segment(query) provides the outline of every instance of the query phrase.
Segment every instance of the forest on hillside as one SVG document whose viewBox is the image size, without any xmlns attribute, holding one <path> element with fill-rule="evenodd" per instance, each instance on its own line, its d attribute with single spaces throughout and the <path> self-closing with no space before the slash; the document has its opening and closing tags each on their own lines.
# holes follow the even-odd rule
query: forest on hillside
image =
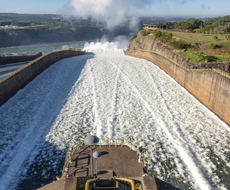
<svg viewBox="0 0 230 190">
<path fill-rule="evenodd" d="M 13 14 L 0 14 L 0 47 L 4 47 L 26 45 L 38 43 L 45 43 L 64 42 L 75 41 L 88 40 L 98 38 L 100 38 L 104 35 L 102 30 L 94 23 L 89 20 L 78 19 L 72 18 L 64 18 L 58 15 L 35 15 Z"/>
<path fill-rule="evenodd" d="M 209 19 L 206 19 L 190 18 L 182 20 L 176 19 L 167 20 L 166 22 L 161 22 L 155 23 L 160 27 L 161 27 L 165 29 L 171 29 L 173 28 L 182 31 L 184 31 L 192 33 L 196 33 L 217 34 L 221 34 L 230 33 L 230 17 L 228 14 L 227 16 Z"/>
<path fill-rule="evenodd" d="M 112 31 L 106 29 L 105 24 L 92 22 L 90 18 L 88 19 L 81 19 L 74 17 L 65 17 L 61 15 L 41 14 L 32 14 L 0 13 L 0 47 L 6 47 L 26 45 L 41 43 L 45 43 L 66 42 L 88 40 L 100 39 L 103 35 L 112 36 L 124 35 L 128 35 L 132 32 L 129 27 L 125 27 L 129 24 L 126 23 L 122 26 L 118 27 Z"/>
<path fill-rule="evenodd" d="M 100 38 L 104 35 L 111 35 L 115 36 L 120 35 L 128 35 L 134 31 L 129 30 L 128 23 L 118 27 L 112 31 L 109 31 L 103 23 L 98 23 L 92 22 L 90 18 L 88 19 L 81 19 L 74 17 L 65 17 L 61 15 L 51 14 L 28 14 L 6 13 L 0 13 L 0 47 L 6 47 L 26 45 L 34 44 L 39 43 L 47 43 L 64 42 L 88 40 L 92 40 L 98 38 Z M 137 29 L 141 28 L 146 24 L 157 24 L 163 27 L 168 28 L 172 28 L 184 31 L 195 32 L 205 32 L 207 33 L 212 32 L 217 32 L 221 33 L 230 32 L 230 16 L 221 17 L 212 19 L 182 18 L 174 18 L 152 17 L 143 17 L 139 18 L 139 24 L 137 24 Z"/>
</svg>

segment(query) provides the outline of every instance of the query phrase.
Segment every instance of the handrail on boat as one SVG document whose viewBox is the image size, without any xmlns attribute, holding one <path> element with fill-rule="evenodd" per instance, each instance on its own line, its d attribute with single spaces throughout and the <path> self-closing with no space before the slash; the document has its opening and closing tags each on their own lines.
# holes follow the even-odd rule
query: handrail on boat
<svg viewBox="0 0 230 190">
<path fill-rule="evenodd" d="M 125 178 L 118 178 L 114 177 L 112 178 L 114 181 L 118 181 L 117 182 L 131 186 L 131 190 L 135 190 L 135 182 L 133 180 Z"/>
<path fill-rule="evenodd" d="M 69 162 L 69 152 L 67 152 L 64 165 L 63 168 L 61 178 L 55 177 L 59 180 L 65 178 L 67 173 L 68 173 L 68 167 L 67 166 Z"/>
<path fill-rule="evenodd" d="M 85 190 L 89 190 L 90 189 L 90 185 L 91 185 L 97 182 L 100 178 L 94 178 L 96 179 L 91 179 L 86 181 L 85 186 Z"/>
<path fill-rule="evenodd" d="M 81 147 L 82 146 L 84 145 L 84 141 L 82 140 L 79 141 L 71 147 L 71 153 L 73 156 L 73 152 L 77 150 L 78 148 L 78 151 Z"/>
</svg>

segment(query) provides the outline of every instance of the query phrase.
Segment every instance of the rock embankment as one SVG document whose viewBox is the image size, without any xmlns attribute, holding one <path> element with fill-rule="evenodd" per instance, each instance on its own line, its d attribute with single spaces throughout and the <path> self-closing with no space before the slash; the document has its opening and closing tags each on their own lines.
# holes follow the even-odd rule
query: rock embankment
<svg viewBox="0 0 230 190">
<path fill-rule="evenodd" d="M 154 39 L 154 37 L 150 35 L 146 36 L 147 37 L 142 36 L 141 32 L 139 32 L 137 38 L 134 40 L 133 41 L 128 48 L 127 51 L 133 50 L 137 50 L 139 49 L 152 51 L 157 52 L 172 60 L 189 69 L 219 69 L 230 73 L 230 62 L 211 62 L 196 64 L 193 63 L 187 59 L 180 56 L 173 50 Z"/>
<path fill-rule="evenodd" d="M 194 64 L 187 59 L 181 57 L 171 49 L 167 47 L 155 40 L 153 36 L 142 36 L 140 32 L 132 42 L 125 53 L 127 55 L 146 59 L 152 62 L 158 66 L 162 69 L 173 78 L 182 86 L 186 89 L 195 97 L 202 103 L 217 115 L 229 125 L 230 125 L 230 87 L 230 83 L 229 62 L 223 63 L 210 63 Z"/>
</svg>

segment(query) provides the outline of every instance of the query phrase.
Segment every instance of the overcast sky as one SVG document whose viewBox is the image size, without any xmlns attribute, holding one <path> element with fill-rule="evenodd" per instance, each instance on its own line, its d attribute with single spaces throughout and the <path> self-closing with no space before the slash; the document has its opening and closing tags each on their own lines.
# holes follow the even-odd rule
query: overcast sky
<svg viewBox="0 0 230 190">
<path fill-rule="evenodd" d="M 145 0 L 141 1 L 137 0 L 103 0 L 103 2 L 110 1 L 118 2 L 120 1 L 128 7 L 128 13 L 126 13 L 130 15 L 145 16 L 165 16 L 169 17 L 184 16 L 193 16 L 191 17 L 200 16 L 219 16 L 230 15 L 230 0 Z M 66 11 L 66 6 L 73 0 L 0 0 L 0 12 L 16 13 L 32 13 L 36 14 L 39 13 L 54 14 L 58 14 L 62 13 Z M 101 3 L 102 0 L 93 0 L 96 2 Z M 86 2 L 89 0 L 77 0 L 79 1 Z M 115 9 L 113 14 L 117 14 Z"/>
</svg>

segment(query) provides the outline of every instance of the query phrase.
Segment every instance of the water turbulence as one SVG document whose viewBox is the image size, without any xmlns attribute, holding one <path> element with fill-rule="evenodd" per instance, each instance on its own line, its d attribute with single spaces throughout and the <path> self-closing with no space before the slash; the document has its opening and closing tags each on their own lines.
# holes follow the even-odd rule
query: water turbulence
<svg viewBox="0 0 230 190">
<path fill-rule="evenodd" d="M 54 180 L 55 175 L 60 175 L 66 150 L 89 133 L 102 137 L 123 137 L 143 146 L 147 159 L 149 174 L 173 184 L 183 189 L 230 189 L 230 183 L 228 179 L 230 168 L 229 146 L 230 140 L 230 131 L 228 126 L 219 119 L 165 73 L 151 62 L 141 59 L 125 56 L 122 50 L 117 49 L 104 50 L 97 48 L 92 49 L 86 55 L 67 59 L 60 61 L 49 68 L 0 108 L 1 119 L 0 140 L 1 151 L 0 176 L 0 189 L 26 189 L 28 184 L 38 187 Z M 17 172 L 12 173 L 13 169 L 13 161 L 17 163 Z M 21 160 L 14 158 L 18 154 Z M 19 151 L 26 145 L 22 152 Z"/>
</svg>

